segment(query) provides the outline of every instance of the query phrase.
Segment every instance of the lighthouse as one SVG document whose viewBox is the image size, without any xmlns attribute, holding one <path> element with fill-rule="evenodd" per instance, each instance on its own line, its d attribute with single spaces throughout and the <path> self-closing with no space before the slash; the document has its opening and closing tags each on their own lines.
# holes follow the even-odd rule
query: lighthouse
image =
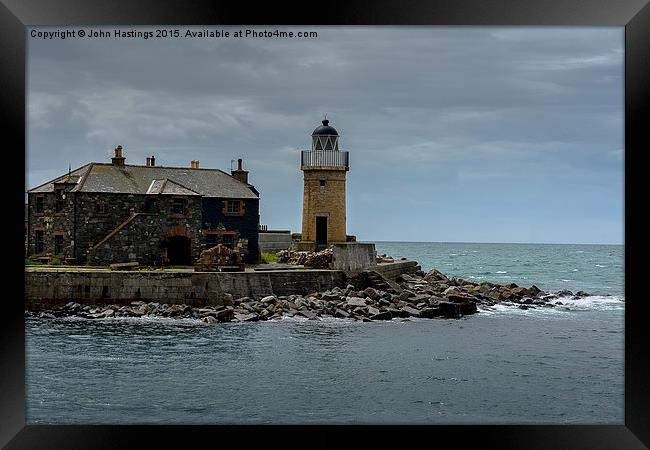
<svg viewBox="0 0 650 450">
<path fill-rule="evenodd" d="M 311 150 L 301 151 L 301 168 L 304 178 L 303 212 L 302 219 L 302 237 L 298 249 L 305 250 L 319 250 L 334 242 L 346 242 L 346 173 L 349 169 L 349 152 L 339 150 L 339 135 L 336 129 L 329 125 L 329 120 L 325 119 L 312 133 Z"/>
</svg>

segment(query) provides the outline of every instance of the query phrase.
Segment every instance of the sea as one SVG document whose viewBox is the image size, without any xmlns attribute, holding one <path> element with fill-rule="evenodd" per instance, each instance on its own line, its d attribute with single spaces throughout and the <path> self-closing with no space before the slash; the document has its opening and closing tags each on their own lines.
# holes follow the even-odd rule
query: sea
<svg viewBox="0 0 650 450">
<path fill-rule="evenodd" d="M 197 320 L 144 317 L 90 320 L 26 318 L 26 420 L 28 424 L 585 424 L 624 424 L 624 247 L 620 245 L 586 245 L 375 242 L 378 253 L 417 260 L 425 272 L 432 269 L 471 280 L 534 286 L 548 292 L 584 290 L 591 295 L 585 298 L 561 297 L 562 306 L 524 310 L 509 306 L 479 307 L 479 313 L 459 319 L 397 319 L 379 322 L 356 322 L 343 319 L 308 320 L 299 317 L 263 322 L 207 325 Z"/>
</svg>

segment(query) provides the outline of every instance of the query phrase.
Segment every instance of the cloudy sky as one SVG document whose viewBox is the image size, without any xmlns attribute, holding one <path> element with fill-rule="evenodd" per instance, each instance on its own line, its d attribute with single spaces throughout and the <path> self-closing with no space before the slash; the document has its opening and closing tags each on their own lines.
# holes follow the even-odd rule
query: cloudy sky
<svg viewBox="0 0 650 450">
<path fill-rule="evenodd" d="M 201 166 L 229 170 L 231 159 L 242 157 L 251 181 L 261 193 L 261 222 L 272 228 L 300 231 L 302 200 L 300 150 L 310 148 L 310 134 L 325 114 L 341 136 L 341 149 L 350 152 L 347 192 L 348 232 L 363 240 L 572 243 L 623 243 L 623 193 L 624 28 L 490 27 L 298 27 L 279 30 L 317 31 L 318 38 L 96 38 L 41 39 L 28 37 L 28 108 L 27 189 L 91 161 L 108 162 L 117 143 L 122 145 L 128 163 L 143 164 L 146 156 L 153 154 L 160 165 L 189 167 L 191 159 L 199 159 Z M 247 27 L 218 27 L 233 32 Z M 58 28 L 33 28 L 40 31 L 54 31 Z"/>
</svg>

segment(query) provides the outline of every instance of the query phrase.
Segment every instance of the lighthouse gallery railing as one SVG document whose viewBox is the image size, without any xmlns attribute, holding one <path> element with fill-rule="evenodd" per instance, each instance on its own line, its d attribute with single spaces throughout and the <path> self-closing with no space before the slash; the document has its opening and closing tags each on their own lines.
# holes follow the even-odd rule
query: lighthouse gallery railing
<svg viewBox="0 0 650 450">
<path fill-rule="evenodd" d="M 349 152 L 345 151 L 319 150 L 314 150 L 310 151 L 301 151 L 301 166 L 314 166 L 337 167 L 349 167 Z"/>
</svg>

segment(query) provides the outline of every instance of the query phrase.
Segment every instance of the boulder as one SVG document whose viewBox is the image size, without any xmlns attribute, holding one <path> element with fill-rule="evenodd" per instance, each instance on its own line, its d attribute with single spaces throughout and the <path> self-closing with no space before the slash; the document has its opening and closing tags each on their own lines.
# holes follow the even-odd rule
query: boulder
<svg viewBox="0 0 650 450">
<path fill-rule="evenodd" d="M 412 307 L 408 306 L 405 306 L 401 308 L 401 310 L 402 312 L 408 314 L 408 316 L 419 317 L 420 315 L 420 311 Z"/>
<path fill-rule="evenodd" d="M 234 310 L 232 309 L 224 309 L 222 310 L 217 312 L 216 315 L 216 319 L 220 322 L 228 322 L 233 320 L 235 316 Z"/>
<path fill-rule="evenodd" d="M 438 317 L 442 315 L 442 313 L 440 309 L 436 307 L 426 307 L 428 308 L 423 308 L 420 312 L 420 317 L 425 318 L 431 318 Z"/>
<path fill-rule="evenodd" d="M 364 299 L 357 297 L 347 297 L 346 300 L 346 304 L 351 307 L 366 306 L 366 303 Z"/>
<path fill-rule="evenodd" d="M 208 315 L 202 319 L 202 321 L 208 324 L 214 324 L 218 322 L 216 318 L 210 315 Z"/>
<path fill-rule="evenodd" d="M 239 321 L 243 322 L 248 321 L 255 321 L 259 320 L 259 318 L 258 314 L 254 313 L 250 313 L 248 314 L 234 314 L 234 318 Z"/>
<path fill-rule="evenodd" d="M 367 295 L 366 296 L 376 301 L 380 299 L 381 295 L 377 292 L 377 290 L 371 287 L 367 287 L 363 292 Z"/>
<path fill-rule="evenodd" d="M 461 314 L 460 311 L 461 306 L 460 304 L 447 301 L 441 301 L 436 305 L 439 310 L 441 315 L 447 317 L 457 317 Z"/>
<path fill-rule="evenodd" d="M 380 310 L 374 307 L 370 306 L 369 308 L 368 306 L 368 310 L 367 312 L 369 316 L 372 316 L 380 314 Z"/>
<path fill-rule="evenodd" d="M 392 313 L 389 311 L 383 311 L 385 312 L 380 312 L 369 317 L 372 320 L 391 320 L 392 318 Z"/>
<path fill-rule="evenodd" d="M 342 309 L 338 308 L 336 308 L 334 314 L 335 317 L 346 318 L 350 317 L 349 316 L 349 313 Z"/>
<path fill-rule="evenodd" d="M 267 296 L 261 299 L 261 301 L 262 303 L 273 304 L 277 302 L 277 298 L 275 296 L 271 295 L 272 296 Z"/>
</svg>

